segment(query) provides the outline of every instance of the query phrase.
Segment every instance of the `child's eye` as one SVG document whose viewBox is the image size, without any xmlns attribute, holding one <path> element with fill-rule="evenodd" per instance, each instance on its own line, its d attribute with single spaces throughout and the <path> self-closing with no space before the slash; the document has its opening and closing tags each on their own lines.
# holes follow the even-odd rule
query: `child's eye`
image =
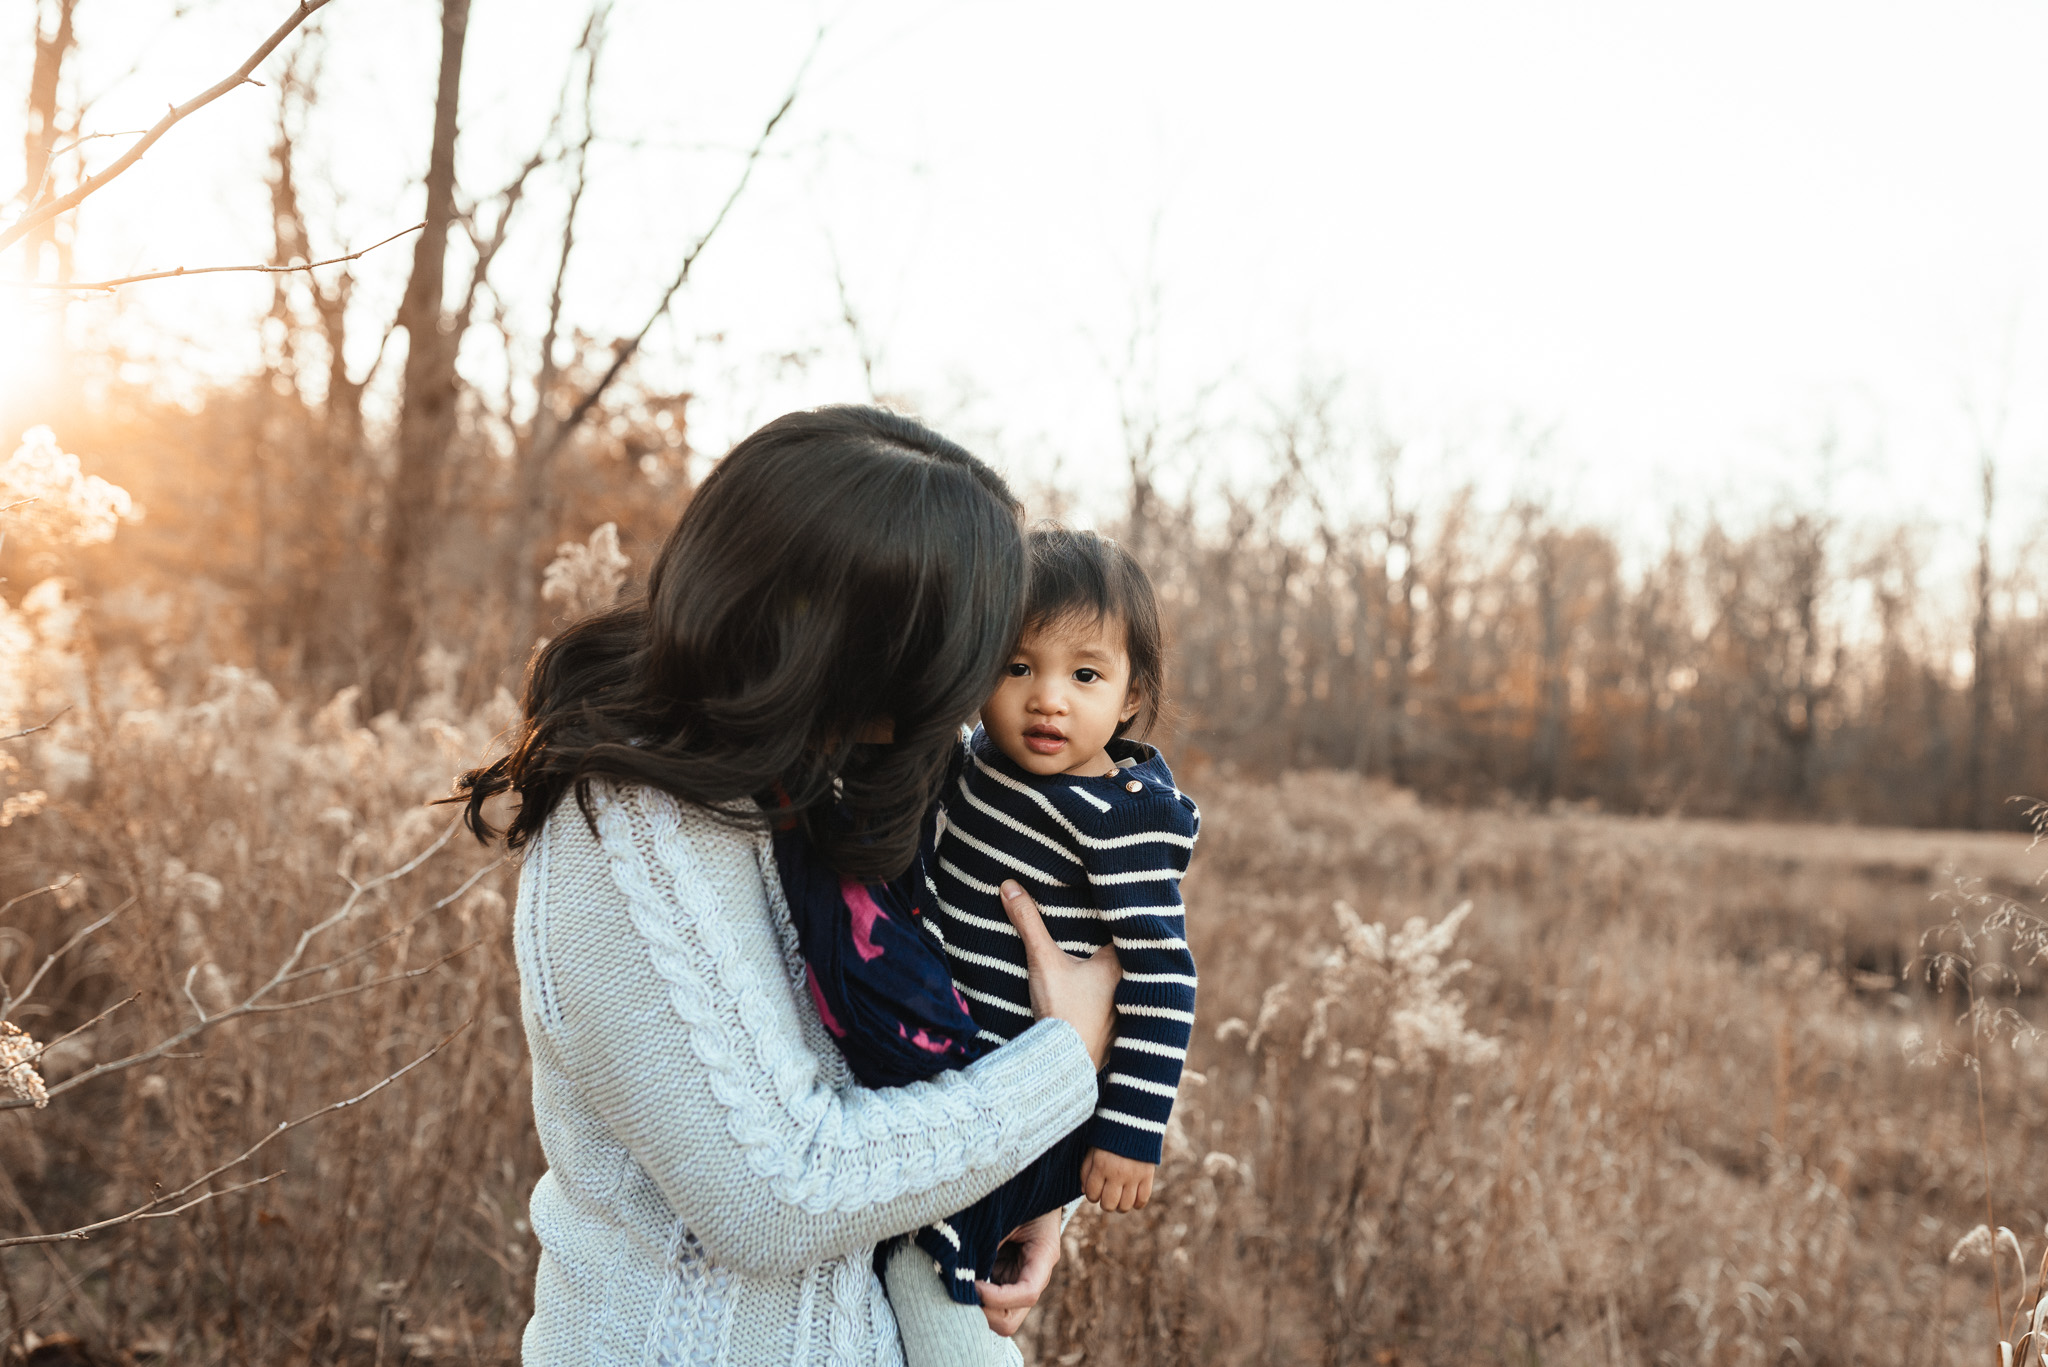
<svg viewBox="0 0 2048 1367">
<path fill-rule="evenodd" d="M 1101 677 L 1098 671 L 1088 668 L 1080 668 L 1073 673 L 1076 681 L 1084 684 L 1093 683 Z"/>
<path fill-rule="evenodd" d="M 1005 666 L 1005 673 L 1007 677 L 1020 678 L 1028 676 L 1030 671 L 1028 665 L 1021 661 L 1014 661 Z"/>
</svg>

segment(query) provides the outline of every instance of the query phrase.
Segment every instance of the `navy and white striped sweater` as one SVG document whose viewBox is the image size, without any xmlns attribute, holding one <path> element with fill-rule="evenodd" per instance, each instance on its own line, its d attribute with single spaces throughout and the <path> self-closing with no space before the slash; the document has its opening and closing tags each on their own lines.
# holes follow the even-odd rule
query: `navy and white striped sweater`
<svg viewBox="0 0 2048 1367">
<path fill-rule="evenodd" d="M 1201 815 L 1194 801 L 1180 793 L 1163 758 L 1150 746 L 1117 739 L 1107 748 L 1119 771 L 1102 777 L 1035 776 L 1008 759 L 982 729 L 975 730 L 960 772 L 942 797 L 944 819 L 929 874 L 940 913 L 933 930 L 943 936 L 954 980 L 984 1037 L 1006 1042 L 1033 1024 L 1021 941 L 1000 907 L 999 884 L 1013 878 L 1032 895 L 1061 948 L 1082 956 L 1113 943 L 1124 974 L 1116 995 L 1117 1033 L 1088 1135 L 1089 1146 L 1156 1165 L 1192 1032 L 1197 982 L 1178 885 L 1188 866 Z"/>
</svg>

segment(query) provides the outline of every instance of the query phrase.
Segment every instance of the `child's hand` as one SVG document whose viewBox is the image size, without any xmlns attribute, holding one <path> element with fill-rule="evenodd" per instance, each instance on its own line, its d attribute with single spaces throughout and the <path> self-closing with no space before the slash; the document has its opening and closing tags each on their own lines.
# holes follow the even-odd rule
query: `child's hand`
<svg viewBox="0 0 2048 1367">
<path fill-rule="evenodd" d="M 1093 1147 L 1085 1155 L 1081 1173 L 1085 1196 L 1107 1212 L 1127 1212 L 1142 1208 L 1149 1202 L 1157 1165 L 1134 1160 Z"/>
</svg>

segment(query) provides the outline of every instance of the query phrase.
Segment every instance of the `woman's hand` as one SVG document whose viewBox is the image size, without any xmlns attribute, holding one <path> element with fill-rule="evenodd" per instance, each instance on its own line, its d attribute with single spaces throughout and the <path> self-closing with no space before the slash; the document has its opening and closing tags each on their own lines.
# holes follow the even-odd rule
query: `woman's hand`
<svg viewBox="0 0 2048 1367">
<path fill-rule="evenodd" d="M 1061 1212 L 1055 1209 L 1012 1231 L 1004 1243 L 1017 1246 L 1021 1257 L 1014 1280 L 1001 1284 L 979 1281 L 975 1285 L 989 1326 L 997 1335 L 1012 1337 L 1045 1290 L 1060 1255 Z"/>
<path fill-rule="evenodd" d="M 1114 1025 L 1114 995 L 1122 973 L 1112 948 L 1106 944 L 1087 960 L 1074 960 L 1052 939 L 1032 898 L 1014 881 L 1004 881 L 1000 889 L 1004 910 L 1024 942 L 1030 1002 L 1036 1017 L 1063 1019 L 1077 1030 L 1098 1072 L 1105 1063 Z"/>
</svg>

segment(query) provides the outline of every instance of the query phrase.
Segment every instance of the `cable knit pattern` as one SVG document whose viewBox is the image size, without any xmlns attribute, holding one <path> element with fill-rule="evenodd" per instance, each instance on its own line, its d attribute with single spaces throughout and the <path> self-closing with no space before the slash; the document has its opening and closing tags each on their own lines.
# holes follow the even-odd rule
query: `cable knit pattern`
<svg viewBox="0 0 2048 1367">
<path fill-rule="evenodd" d="M 969 1068 L 909 1087 L 872 1092 L 856 1087 L 801 985 L 803 969 L 766 836 L 733 828 L 650 789 L 597 785 L 595 837 L 571 800 L 553 814 L 527 854 L 514 926 L 538 1130 L 550 1167 L 532 1196 L 533 1226 L 543 1248 L 524 1353 L 528 1364 L 900 1364 L 895 1323 L 871 1264 L 874 1243 L 973 1203 L 1086 1118 L 1095 1106 L 1095 1075 L 1078 1037 L 1064 1023 L 1045 1022 Z"/>
</svg>

